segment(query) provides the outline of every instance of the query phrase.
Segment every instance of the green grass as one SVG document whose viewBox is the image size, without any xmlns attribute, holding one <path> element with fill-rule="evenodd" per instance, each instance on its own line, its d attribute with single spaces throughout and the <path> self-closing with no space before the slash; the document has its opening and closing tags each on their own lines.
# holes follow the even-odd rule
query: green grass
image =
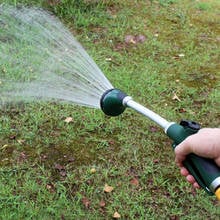
<svg viewBox="0 0 220 220">
<path fill-rule="evenodd" d="M 0 202 L 0 219 L 111 219 L 115 211 L 121 215 L 121 219 L 218 219 L 220 212 L 219 206 L 214 197 L 209 197 L 202 190 L 194 191 L 179 173 L 175 163 L 170 141 L 154 123 L 129 109 L 118 118 L 107 118 L 98 110 L 89 109 L 68 104 L 46 103 L 39 104 L 30 103 L 17 106 L 11 106 L 0 111 Z M 197 121 L 204 126 L 219 127 L 219 97 L 219 25 L 218 16 L 220 5 L 217 0 L 202 2 L 185 0 L 181 1 L 100 1 L 56 1 L 17 1 L 7 0 L 0 3 L 38 5 L 54 12 L 75 35 L 114 85 L 131 95 L 134 99 L 170 120 L 175 121 L 185 118 Z M 146 35 L 146 42 L 137 44 L 126 43 L 124 39 L 128 35 Z M 103 191 L 105 184 L 113 186 L 114 190 L 108 194 Z M 68 124 L 63 121 L 70 116 L 75 120 Z M 174 92 L 180 98 L 180 102 L 172 99 Z M 138 180 L 138 184 L 130 183 L 133 179 Z M 96 172 L 91 174 L 91 168 L 95 168 Z"/>
</svg>

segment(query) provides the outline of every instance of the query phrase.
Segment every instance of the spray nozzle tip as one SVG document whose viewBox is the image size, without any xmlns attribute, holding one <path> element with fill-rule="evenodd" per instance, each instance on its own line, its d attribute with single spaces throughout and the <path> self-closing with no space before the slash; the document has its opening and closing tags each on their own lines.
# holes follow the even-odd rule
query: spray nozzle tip
<svg viewBox="0 0 220 220">
<path fill-rule="evenodd" d="M 127 98 L 127 94 L 118 89 L 113 88 L 106 91 L 102 96 L 100 101 L 100 105 L 102 110 L 106 115 L 113 116 L 117 116 L 123 113 L 126 108 L 127 107 L 123 104 L 123 100 L 126 96 Z"/>
</svg>

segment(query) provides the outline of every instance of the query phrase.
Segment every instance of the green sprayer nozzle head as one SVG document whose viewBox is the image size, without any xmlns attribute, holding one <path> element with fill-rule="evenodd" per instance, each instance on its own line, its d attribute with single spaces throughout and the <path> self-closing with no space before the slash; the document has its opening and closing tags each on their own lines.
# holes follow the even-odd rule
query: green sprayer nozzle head
<svg viewBox="0 0 220 220">
<path fill-rule="evenodd" d="M 123 105 L 123 99 L 128 95 L 118 89 L 109 89 L 111 90 L 107 90 L 102 96 L 100 101 L 100 105 L 102 110 L 106 115 L 113 116 L 117 116 L 123 113 L 126 108 L 127 107 Z"/>
</svg>

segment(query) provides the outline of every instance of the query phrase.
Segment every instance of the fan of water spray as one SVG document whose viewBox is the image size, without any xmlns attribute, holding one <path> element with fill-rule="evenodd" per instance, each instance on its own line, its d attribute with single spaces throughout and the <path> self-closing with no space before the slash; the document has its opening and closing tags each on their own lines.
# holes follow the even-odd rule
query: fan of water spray
<svg viewBox="0 0 220 220">
<path fill-rule="evenodd" d="M 63 26 L 61 22 L 48 12 L 38 8 L 27 8 L 23 7 L 17 8 L 10 6 L 0 5 L 0 106 L 11 102 L 45 100 L 52 100 L 67 101 L 82 105 L 100 108 L 100 98 L 105 91 L 112 88 L 111 84 L 104 75 L 95 63 L 68 30 Z"/>
</svg>

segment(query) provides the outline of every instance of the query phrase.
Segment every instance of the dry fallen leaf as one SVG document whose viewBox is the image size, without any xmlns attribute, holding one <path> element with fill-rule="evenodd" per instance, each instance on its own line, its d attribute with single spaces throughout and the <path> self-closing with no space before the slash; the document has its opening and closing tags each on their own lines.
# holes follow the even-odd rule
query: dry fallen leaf
<svg viewBox="0 0 220 220">
<path fill-rule="evenodd" d="M 60 171 L 60 176 L 65 177 L 67 176 L 67 172 L 65 170 L 61 170 L 63 171 Z"/>
<path fill-rule="evenodd" d="M 25 152 L 21 152 L 20 155 L 21 160 L 22 159 L 26 159 L 27 157 L 27 156 Z"/>
<path fill-rule="evenodd" d="M 180 57 L 184 57 L 186 55 L 182 54 L 177 55 Z"/>
<path fill-rule="evenodd" d="M 141 34 L 137 35 L 133 36 L 135 35 L 126 35 L 125 37 L 125 41 L 124 39 L 125 43 L 130 44 L 144 43 L 146 41 L 146 37 L 144 35 Z"/>
<path fill-rule="evenodd" d="M 91 174 L 96 173 L 96 169 L 95 168 L 91 168 L 90 171 L 90 173 L 93 173 Z"/>
<path fill-rule="evenodd" d="M 69 123 L 73 121 L 73 118 L 71 117 L 67 117 L 64 121 L 67 123 Z"/>
<path fill-rule="evenodd" d="M 100 207 L 105 207 L 106 204 L 104 200 L 101 200 L 99 204 Z"/>
<path fill-rule="evenodd" d="M 65 170 L 65 166 L 63 166 L 59 164 L 55 164 L 54 167 L 56 170 L 60 171 Z"/>
<path fill-rule="evenodd" d="M 136 43 L 134 38 L 136 37 L 132 35 L 126 35 L 125 38 L 125 43 L 130 43 L 135 44 Z"/>
<path fill-rule="evenodd" d="M 117 211 L 113 214 L 113 218 L 116 219 L 120 218 L 121 216 Z"/>
<path fill-rule="evenodd" d="M 105 192 L 109 193 L 113 191 L 114 188 L 113 187 L 108 185 L 109 184 L 105 184 L 104 188 L 104 192 Z"/>
<path fill-rule="evenodd" d="M 177 110 L 181 113 L 183 113 L 187 112 L 185 108 L 180 108 Z"/>
<path fill-rule="evenodd" d="M 146 37 L 145 36 L 140 34 L 140 35 L 135 36 L 135 39 L 134 39 L 136 43 L 144 43 L 146 41 Z"/>
<path fill-rule="evenodd" d="M 176 100 L 180 102 L 182 101 L 180 99 L 176 94 L 175 92 L 172 98 L 174 100 Z"/>
<path fill-rule="evenodd" d="M 153 162 L 154 164 L 158 164 L 159 163 L 159 159 L 154 159 Z"/>
<path fill-rule="evenodd" d="M 6 144 L 4 145 L 1 147 L 0 146 L 0 150 L 3 150 L 9 146 Z"/>
<path fill-rule="evenodd" d="M 48 4 L 51 6 L 55 6 L 59 4 L 61 1 L 62 0 L 48 0 Z"/>
<path fill-rule="evenodd" d="M 55 185 L 53 183 L 49 183 L 46 185 L 46 189 L 52 193 L 56 192 L 55 191 Z"/>
<path fill-rule="evenodd" d="M 154 126 L 150 126 L 150 131 L 153 132 L 158 132 L 159 128 L 158 130 L 158 127 Z"/>
<path fill-rule="evenodd" d="M 90 204 L 90 202 L 88 198 L 84 197 L 82 198 L 82 202 L 85 207 L 85 208 L 89 208 Z"/>
<path fill-rule="evenodd" d="M 185 55 L 181 53 L 182 54 L 175 55 L 173 58 L 177 60 L 181 58 L 185 57 Z"/>
<path fill-rule="evenodd" d="M 25 140 L 19 139 L 16 141 L 20 144 L 22 144 L 26 141 Z"/>
<path fill-rule="evenodd" d="M 130 180 L 130 184 L 134 186 L 138 186 L 139 184 L 139 180 L 136 178 L 134 178 Z"/>
<path fill-rule="evenodd" d="M 17 160 L 19 163 L 23 163 L 26 159 L 27 161 L 27 156 L 25 152 L 21 152 L 18 157 Z"/>
</svg>

